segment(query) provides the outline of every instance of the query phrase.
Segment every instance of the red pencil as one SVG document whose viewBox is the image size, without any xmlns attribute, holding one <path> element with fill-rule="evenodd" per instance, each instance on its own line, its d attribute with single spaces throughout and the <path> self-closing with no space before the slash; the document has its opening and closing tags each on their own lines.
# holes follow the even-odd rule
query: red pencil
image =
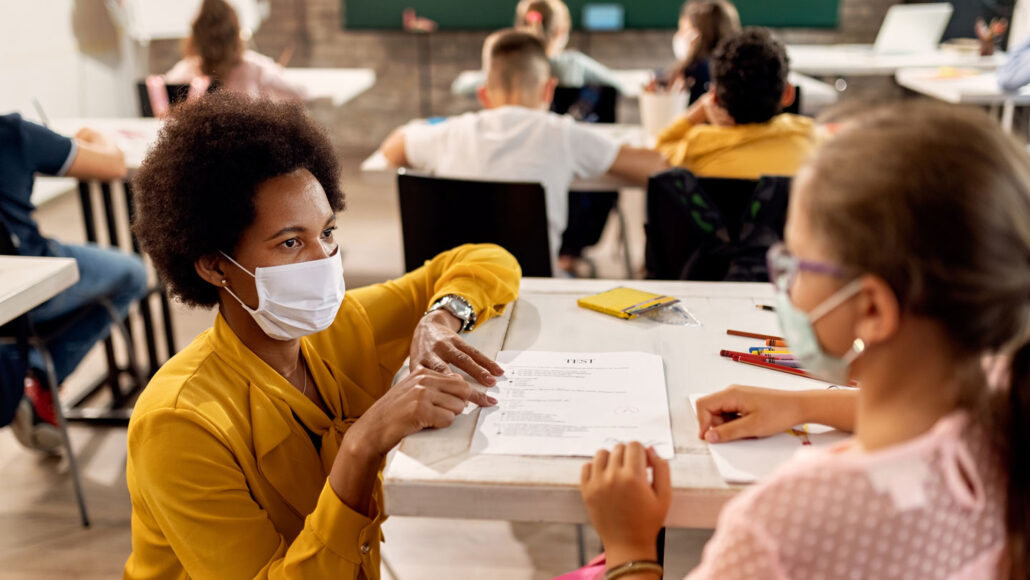
<svg viewBox="0 0 1030 580">
<path fill-rule="evenodd" d="M 785 340 L 781 337 L 737 330 L 728 329 L 726 334 L 733 336 L 738 336 L 747 338 L 751 338 L 763 340 Z"/>
<path fill-rule="evenodd" d="M 799 369 L 795 369 L 779 365 L 768 363 L 738 358 L 734 358 L 735 361 L 750 365 L 804 377 L 812 379 L 820 380 L 804 371 Z"/>
<path fill-rule="evenodd" d="M 796 364 L 792 355 L 771 355 L 750 353 L 728 350 L 720 350 L 720 356 L 728 358 L 746 357 L 760 362 L 764 362 L 772 364 L 777 364 L 794 368 L 792 365 Z"/>
<path fill-rule="evenodd" d="M 753 355 L 742 355 L 734 355 L 730 358 L 735 361 L 747 361 L 772 365 L 783 368 L 798 369 L 801 367 L 798 363 L 791 361 L 782 361 L 761 356 Z"/>
</svg>

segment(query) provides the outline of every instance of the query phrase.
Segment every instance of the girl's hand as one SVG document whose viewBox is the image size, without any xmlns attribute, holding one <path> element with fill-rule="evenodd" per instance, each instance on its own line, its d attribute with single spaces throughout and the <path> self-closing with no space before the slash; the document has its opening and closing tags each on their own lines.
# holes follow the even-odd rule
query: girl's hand
<svg viewBox="0 0 1030 580">
<path fill-rule="evenodd" d="M 731 441 L 751 437 L 767 437 L 786 430 L 804 421 L 800 392 L 785 391 L 737 385 L 733 385 L 724 390 L 702 398 L 697 401 L 697 413 L 700 430 L 699 437 L 711 443 Z"/>
<path fill-rule="evenodd" d="M 654 560 L 656 556 L 656 538 L 664 523 L 671 499 L 671 487 L 669 465 L 657 455 L 653 448 L 645 449 L 640 443 L 634 442 L 628 445 L 618 444 L 612 451 L 600 450 L 592 461 L 583 466 L 581 477 L 581 491 L 592 522 L 605 547 L 609 565 L 613 566 L 632 560 Z M 648 477 L 648 466 L 653 470 L 653 484 Z"/>
</svg>

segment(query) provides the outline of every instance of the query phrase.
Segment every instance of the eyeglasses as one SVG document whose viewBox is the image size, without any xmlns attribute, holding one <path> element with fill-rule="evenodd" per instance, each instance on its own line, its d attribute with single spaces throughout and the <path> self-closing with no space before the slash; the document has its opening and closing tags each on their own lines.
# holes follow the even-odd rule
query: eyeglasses
<svg viewBox="0 0 1030 580">
<path fill-rule="evenodd" d="M 782 242 L 778 242 L 770 247 L 767 253 L 767 263 L 770 280 L 778 289 L 789 292 L 797 275 L 801 271 L 808 271 L 838 278 L 846 278 L 846 273 L 841 267 L 831 264 L 800 259 L 790 252 Z"/>
</svg>

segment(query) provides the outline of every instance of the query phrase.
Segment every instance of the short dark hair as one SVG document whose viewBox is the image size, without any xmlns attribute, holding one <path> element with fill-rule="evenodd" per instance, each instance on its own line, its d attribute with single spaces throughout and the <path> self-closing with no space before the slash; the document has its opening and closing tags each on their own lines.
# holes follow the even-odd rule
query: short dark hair
<svg viewBox="0 0 1030 580">
<path fill-rule="evenodd" d="M 550 76 L 550 65 L 543 39 L 533 32 L 513 29 L 504 29 L 491 34 L 484 44 L 484 67 L 487 71 L 487 85 L 504 91 L 508 93 L 536 91 Z"/>
<path fill-rule="evenodd" d="M 738 34 L 725 39 L 718 45 L 712 56 L 711 65 L 712 78 L 719 103 L 738 124 L 760 123 L 766 122 L 781 111 L 781 102 L 786 85 L 789 68 L 785 47 L 765 28 L 748 27 Z"/>
<path fill-rule="evenodd" d="M 232 254 L 244 230 L 252 224 L 255 217 L 254 199 L 259 185 L 272 178 L 306 167 L 320 183 L 334 212 L 344 209 L 344 195 L 339 186 L 339 167 L 327 134 L 313 123 L 300 104 L 253 99 L 226 91 L 219 91 L 178 107 L 162 128 L 159 138 L 133 179 L 135 213 L 132 229 L 172 294 L 187 305 L 209 307 L 218 304 L 218 290 L 197 275 L 194 265 L 197 259 L 222 251 Z"/>
</svg>

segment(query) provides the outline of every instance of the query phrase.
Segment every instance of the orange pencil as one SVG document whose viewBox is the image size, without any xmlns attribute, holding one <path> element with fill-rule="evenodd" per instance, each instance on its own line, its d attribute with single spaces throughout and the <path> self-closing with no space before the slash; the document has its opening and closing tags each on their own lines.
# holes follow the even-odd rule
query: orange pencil
<svg viewBox="0 0 1030 580">
<path fill-rule="evenodd" d="M 751 338 L 763 340 L 785 340 L 781 337 L 762 334 L 730 329 L 728 329 L 726 334 L 733 336 L 738 336 L 747 338 Z"/>
<path fill-rule="evenodd" d="M 777 347 L 781 347 L 785 348 L 788 346 L 785 340 L 773 339 L 766 339 L 766 346 Z"/>
</svg>

